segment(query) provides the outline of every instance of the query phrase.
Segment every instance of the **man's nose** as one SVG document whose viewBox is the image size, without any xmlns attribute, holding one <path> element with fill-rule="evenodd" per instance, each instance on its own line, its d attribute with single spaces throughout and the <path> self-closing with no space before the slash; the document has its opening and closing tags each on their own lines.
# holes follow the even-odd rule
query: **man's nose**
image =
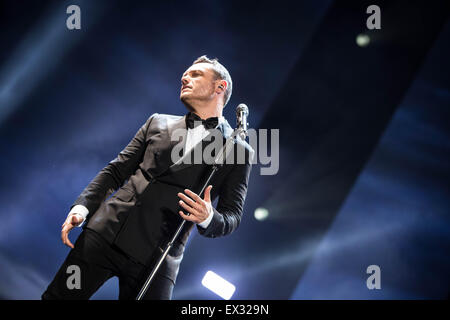
<svg viewBox="0 0 450 320">
<path fill-rule="evenodd" d="M 185 77 L 184 77 L 181 79 L 182 85 L 187 85 L 188 83 L 188 79 Z"/>
</svg>

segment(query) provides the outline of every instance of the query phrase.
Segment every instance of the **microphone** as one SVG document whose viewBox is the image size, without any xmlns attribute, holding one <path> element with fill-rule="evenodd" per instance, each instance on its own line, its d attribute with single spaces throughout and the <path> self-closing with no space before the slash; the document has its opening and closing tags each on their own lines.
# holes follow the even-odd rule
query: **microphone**
<svg viewBox="0 0 450 320">
<path fill-rule="evenodd" d="M 237 127 L 239 129 L 241 129 L 239 133 L 240 138 L 244 141 L 247 135 L 247 125 L 248 127 L 247 119 L 249 112 L 248 107 L 244 104 L 240 103 L 236 109 Z"/>
</svg>

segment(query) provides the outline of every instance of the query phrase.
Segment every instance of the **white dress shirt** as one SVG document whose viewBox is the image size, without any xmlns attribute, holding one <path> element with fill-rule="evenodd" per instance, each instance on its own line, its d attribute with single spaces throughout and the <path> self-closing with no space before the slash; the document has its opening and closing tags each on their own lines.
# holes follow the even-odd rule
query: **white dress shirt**
<svg viewBox="0 0 450 320">
<path fill-rule="evenodd" d="M 199 125 L 192 129 L 188 128 L 187 132 L 186 143 L 184 150 L 184 155 L 208 135 L 208 132 L 203 125 Z M 86 218 L 89 213 L 89 211 L 85 206 L 81 205 L 75 205 L 71 210 L 68 215 L 77 214 L 83 218 L 83 222 L 78 225 L 80 227 L 82 226 Z M 211 202 L 208 206 L 208 212 L 209 214 L 206 220 L 198 224 L 201 227 L 206 229 L 209 225 L 213 217 L 213 210 Z M 223 116 L 218 118 L 219 124 L 225 121 Z"/>
</svg>

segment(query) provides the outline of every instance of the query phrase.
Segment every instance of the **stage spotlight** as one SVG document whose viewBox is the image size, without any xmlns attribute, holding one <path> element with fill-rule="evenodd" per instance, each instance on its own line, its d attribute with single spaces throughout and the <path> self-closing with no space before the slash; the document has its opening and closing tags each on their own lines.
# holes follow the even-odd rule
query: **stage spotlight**
<svg viewBox="0 0 450 320">
<path fill-rule="evenodd" d="M 226 300 L 229 300 L 236 290 L 235 286 L 212 271 L 208 271 L 205 275 L 202 280 L 202 285 L 221 297 Z"/>
<path fill-rule="evenodd" d="M 367 47 L 370 42 L 370 37 L 366 34 L 359 34 L 358 36 L 357 34 L 356 41 L 357 45 L 361 47 Z"/>
<path fill-rule="evenodd" d="M 255 219 L 259 220 L 260 221 L 264 220 L 268 217 L 269 213 L 269 211 L 267 209 L 263 208 L 256 208 L 254 214 Z"/>
</svg>

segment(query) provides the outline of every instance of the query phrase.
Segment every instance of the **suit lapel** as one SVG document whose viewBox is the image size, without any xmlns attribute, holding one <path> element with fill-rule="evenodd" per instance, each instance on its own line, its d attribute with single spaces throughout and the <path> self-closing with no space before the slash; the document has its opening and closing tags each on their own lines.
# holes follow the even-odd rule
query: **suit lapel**
<svg viewBox="0 0 450 320">
<path fill-rule="evenodd" d="M 172 150 L 174 146 L 181 142 L 183 145 L 183 149 L 185 148 L 186 140 L 187 127 L 186 126 L 186 115 L 181 118 L 177 120 L 170 120 L 170 118 L 167 122 L 168 143 L 170 144 L 169 149 Z M 185 131 L 184 132 L 183 136 L 178 139 L 179 140 L 176 139 L 172 141 L 172 139 L 174 132 L 179 129 L 183 129 Z"/>
<path fill-rule="evenodd" d="M 193 153 L 195 149 L 201 148 L 201 151 L 204 150 L 205 145 L 210 142 L 209 137 L 211 135 L 207 135 L 204 139 L 195 145 L 189 152 L 184 154 L 177 162 L 170 165 L 168 169 L 160 174 L 163 175 L 185 169 L 193 165 L 194 165 L 193 157 L 192 153 Z M 225 118 L 225 121 L 221 122 L 217 128 L 221 131 L 223 139 L 223 143 L 225 143 L 226 139 L 231 135 L 233 131 Z M 171 135 L 176 129 L 181 128 L 186 129 L 185 116 L 180 120 L 178 120 L 173 123 L 168 125 L 169 141 L 171 136 Z M 183 138 L 183 149 L 185 148 L 186 142 L 186 133 Z M 173 141 L 170 150 L 180 141 Z M 187 157 L 191 157 L 190 161 L 186 161 Z"/>
<path fill-rule="evenodd" d="M 224 121 L 220 123 L 218 127 L 221 131 L 223 135 L 224 141 L 224 142 L 230 137 L 233 132 L 233 130 L 226 119 L 224 119 Z"/>
<path fill-rule="evenodd" d="M 160 129 L 161 137 L 158 141 L 159 142 L 156 147 L 157 151 L 156 167 L 151 170 L 151 175 L 155 177 L 163 175 L 169 168 L 173 163 L 171 154 L 173 149 L 177 144 L 182 143 L 184 148 L 186 137 L 186 131 L 185 115 L 184 117 L 176 118 L 169 117 L 165 118 L 163 123 Z M 175 132 L 181 128 L 181 135 Z M 172 142 L 172 136 L 174 140 Z"/>
</svg>

